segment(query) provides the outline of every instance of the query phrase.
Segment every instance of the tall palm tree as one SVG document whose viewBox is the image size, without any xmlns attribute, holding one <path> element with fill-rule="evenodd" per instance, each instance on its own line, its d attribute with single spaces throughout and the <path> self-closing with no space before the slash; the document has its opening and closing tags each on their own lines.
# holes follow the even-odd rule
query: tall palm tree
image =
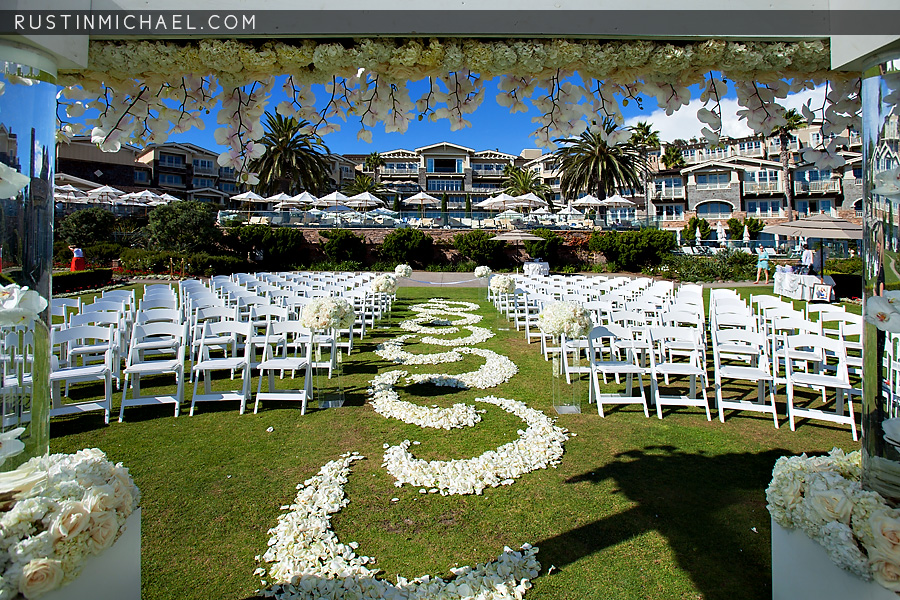
<svg viewBox="0 0 900 600">
<path fill-rule="evenodd" d="M 578 138 L 560 139 L 554 142 L 565 144 L 554 152 L 562 173 L 560 182 L 562 195 L 566 197 L 574 197 L 581 192 L 589 193 L 603 199 L 622 188 L 639 188 L 647 165 L 637 148 L 630 142 L 611 146 L 598 134 L 586 129 Z M 611 119 L 607 119 L 603 125 L 607 136 L 615 131 L 616 125 Z"/>
<path fill-rule="evenodd" d="M 800 113 L 795 109 L 790 109 L 785 114 L 786 122 L 783 126 L 775 128 L 772 132 L 771 137 L 779 138 L 780 148 L 780 158 L 783 184 L 785 188 L 785 196 L 788 215 L 788 220 L 793 220 L 793 183 L 791 179 L 791 174 L 790 161 L 792 154 L 789 146 L 791 132 L 804 126 L 806 122 Z"/>
<path fill-rule="evenodd" d="M 386 162 L 384 158 L 377 152 L 372 152 L 365 158 L 364 165 L 365 169 L 373 171 L 373 177 L 375 181 L 379 181 L 378 172 L 378 168 L 385 166 Z"/>
<path fill-rule="evenodd" d="M 550 186 L 543 182 L 533 170 L 512 166 L 508 169 L 504 169 L 506 174 L 506 178 L 503 182 L 504 187 L 502 191 L 512 196 L 519 196 L 529 193 L 533 193 L 548 203 L 552 209 L 552 190 Z"/>
<path fill-rule="evenodd" d="M 372 177 L 364 174 L 357 174 L 354 179 L 344 183 L 342 190 L 343 193 L 349 196 L 356 195 L 361 193 L 368 192 L 374 195 L 378 196 L 383 194 L 388 190 Z"/>
<path fill-rule="evenodd" d="M 652 129 L 652 124 L 644 121 L 639 121 L 634 125 L 631 139 L 631 143 L 638 148 L 645 163 L 649 165 L 648 156 L 650 150 L 660 149 L 660 145 L 659 132 Z M 644 171 L 643 184 L 643 189 L 645 197 L 646 210 L 646 214 L 649 219 L 651 213 L 651 203 L 648 179 L 649 169 Z"/>
<path fill-rule="evenodd" d="M 255 187 L 257 193 L 267 196 L 280 192 L 295 194 L 302 190 L 307 190 L 316 195 L 323 194 L 328 185 L 330 169 L 326 157 L 330 152 L 319 135 L 301 133 L 300 129 L 309 124 L 305 121 L 296 121 L 293 117 L 286 118 L 279 114 L 267 112 L 265 126 L 266 131 L 260 142 L 267 148 L 265 154 L 249 162 L 249 168 L 258 174 L 259 182 Z"/>
<path fill-rule="evenodd" d="M 682 151 L 677 145 L 668 145 L 665 150 L 661 158 L 661 161 L 667 169 L 675 169 L 684 167 L 686 164 Z"/>
</svg>

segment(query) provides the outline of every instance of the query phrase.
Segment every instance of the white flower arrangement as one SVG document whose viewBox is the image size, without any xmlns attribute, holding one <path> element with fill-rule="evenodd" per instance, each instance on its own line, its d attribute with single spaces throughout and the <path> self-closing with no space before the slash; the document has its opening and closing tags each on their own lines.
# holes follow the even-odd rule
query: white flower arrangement
<svg viewBox="0 0 900 600">
<path fill-rule="evenodd" d="M 569 338 L 578 338 L 587 334 L 593 326 L 589 311 L 577 303 L 565 301 L 567 302 L 555 302 L 546 306 L 538 316 L 538 327 L 543 333 L 553 336 L 564 335 Z"/>
<path fill-rule="evenodd" d="M 47 308 L 48 304 L 46 299 L 35 291 L 15 284 L 10 284 L 0 288 L 0 326 L 15 326 L 30 323 L 37 319 L 40 313 Z"/>
<path fill-rule="evenodd" d="M 494 292 L 500 294 L 510 294 L 514 292 L 515 288 L 515 282 L 509 275 L 500 274 L 492 277 L 489 284 L 490 289 Z"/>
<path fill-rule="evenodd" d="M 409 278 L 412 274 L 412 269 L 409 265 L 405 264 L 400 264 L 395 267 L 394 273 L 396 277 L 401 278 Z"/>
<path fill-rule="evenodd" d="M 455 362 L 462 360 L 462 356 L 457 350 L 453 350 L 441 353 L 418 354 L 409 352 L 402 349 L 405 341 L 414 336 L 408 335 L 404 335 L 390 340 L 386 341 L 379 345 L 375 351 L 376 355 L 385 360 L 399 364 L 410 365 L 437 364 Z"/>
<path fill-rule="evenodd" d="M 395 294 L 399 285 L 395 275 L 387 273 L 383 273 L 375 278 L 370 284 L 370 291 L 374 293 Z"/>
<path fill-rule="evenodd" d="M 355 313 L 351 304 L 342 298 L 324 297 L 315 299 L 304 306 L 300 319 L 301 326 L 317 331 L 336 329 L 347 329 L 355 322 Z"/>
<path fill-rule="evenodd" d="M 563 444 L 568 438 L 566 430 L 555 426 L 552 420 L 541 412 L 527 407 L 523 402 L 491 396 L 475 400 L 495 405 L 522 419 L 528 426 L 518 439 L 471 459 L 442 461 L 427 461 L 416 458 L 408 451 L 413 442 L 406 440 L 399 445 L 386 448 L 383 465 L 396 480 L 395 485 L 400 488 L 404 483 L 423 488 L 430 488 L 443 495 L 480 494 L 485 488 L 513 484 L 516 478 L 534 470 L 557 465 L 563 453 Z"/>
<path fill-rule="evenodd" d="M 486 278 L 491 276 L 492 271 L 489 267 L 485 266 L 477 266 L 474 271 L 474 276 L 477 278 Z"/>
<path fill-rule="evenodd" d="M 481 416 L 474 406 L 459 403 L 447 408 L 421 406 L 401 400 L 398 393 L 392 389 L 400 379 L 409 374 L 405 371 L 393 370 L 376 376 L 372 381 L 368 393 L 372 396 L 371 401 L 374 411 L 387 418 L 394 418 L 410 424 L 431 428 L 449 429 L 473 426 L 481 420 Z"/>
<path fill-rule="evenodd" d="M 101 553 L 112 545 L 123 531 L 126 519 L 138 506 L 141 495 L 125 467 L 108 461 L 104 453 L 95 448 L 71 454 L 60 454 L 33 458 L 3 478 L 26 482 L 12 507 L 0 517 L 0 598 L 14 598 L 20 594 L 27 598 L 35 598 L 74 580 L 90 557 Z"/>
<path fill-rule="evenodd" d="M 410 383 L 431 383 L 437 386 L 447 387 L 487 389 L 509 381 L 518 372 L 518 368 L 509 358 L 487 349 L 462 347 L 455 350 L 461 354 L 473 354 L 486 358 L 485 364 L 475 371 L 453 375 L 441 373 L 415 374 L 409 376 L 405 379 Z"/>
<path fill-rule="evenodd" d="M 900 510 L 891 508 L 879 493 L 862 489 L 860 482 L 861 467 L 859 450 L 848 454 L 835 448 L 825 457 L 782 457 L 776 462 L 771 483 L 766 491 L 768 503 L 767 507 L 775 522 L 786 528 L 798 528 L 823 547 L 837 565 L 867 580 L 873 579 L 890 590 L 900 593 Z"/>
<path fill-rule="evenodd" d="M 331 527 L 331 517 L 349 503 L 343 489 L 348 479 L 352 462 L 365 458 L 357 453 L 348 453 L 322 467 L 318 474 L 298 486 L 298 493 L 294 501 L 278 519 L 277 525 L 269 531 L 271 535 L 267 551 L 259 559 L 263 564 L 255 573 L 265 577 L 261 582 L 264 587 L 259 593 L 263 598 L 330 598 L 337 600 L 376 598 L 410 599 L 415 598 L 453 598 L 461 600 L 520 600 L 531 586 L 530 580 L 538 576 L 541 567 L 536 558 L 537 548 L 525 543 L 519 552 L 506 547 L 497 559 L 472 567 L 466 566 L 452 569 L 453 578 L 446 580 L 437 577 L 425 576 L 410 580 L 398 576 L 396 585 L 376 576 L 379 570 L 368 568 L 375 562 L 373 558 L 357 555 L 358 543 L 342 544 Z"/>
<path fill-rule="evenodd" d="M 486 328 L 474 326 L 467 326 L 463 328 L 470 330 L 471 335 L 459 338 L 446 339 L 429 336 L 424 336 L 420 338 L 420 342 L 424 343 L 449 347 L 466 346 L 474 345 L 488 340 L 495 336 L 493 332 Z"/>
</svg>

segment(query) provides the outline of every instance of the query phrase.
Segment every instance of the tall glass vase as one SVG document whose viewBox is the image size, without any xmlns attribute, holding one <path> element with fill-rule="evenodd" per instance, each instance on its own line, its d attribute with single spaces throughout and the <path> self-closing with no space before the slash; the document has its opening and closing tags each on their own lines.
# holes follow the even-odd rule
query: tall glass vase
<svg viewBox="0 0 900 600">
<path fill-rule="evenodd" d="M 864 74 L 862 79 L 864 195 L 864 287 L 863 386 L 862 429 L 863 482 L 865 486 L 880 493 L 894 505 L 900 504 L 900 399 L 890 377 L 892 365 L 900 359 L 900 327 L 895 326 L 900 316 L 887 321 L 877 318 L 880 310 L 886 306 L 887 297 L 897 280 L 898 259 L 896 242 L 898 205 L 900 201 L 900 165 L 898 161 L 898 145 L 900 141 L 900 52 L 895 51 L 892 56 L 880 57 Z"/>
<path fill-rule="evenodd" d="M 50 327 L 48 303 L 51 296 L 52 238 L 54 213 L 53 184 L 55 160 L 56 106 L 56 67 L 54 61 L 35 50 L 0 39 L 0 285 L 0 361 L 2 365 L 2 440 L 0 444 L 0 471 L 11 471 L 31 457 L 46 455 L 49 451 L 50 375 Z"/>
</svg>

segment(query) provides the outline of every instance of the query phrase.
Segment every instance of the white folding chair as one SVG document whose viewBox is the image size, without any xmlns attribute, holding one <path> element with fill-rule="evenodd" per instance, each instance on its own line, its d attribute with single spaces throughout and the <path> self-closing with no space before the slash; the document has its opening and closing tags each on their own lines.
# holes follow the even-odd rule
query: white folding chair
<svg viewBox="0 0 900 600">
<path fill-rule="evenodd" d="M 858 440 L 851 394 L 847 394 L 845 415 L 845 407 L 844 394 L 853 390 L 849 377 L 845 351 L 842 341 L 829 338 L 825 335 L 803 334 L 783 336 L 785 353 L 788 412 L 791 431 L 795 431 L 795 419 L 800 418 L 817 419 L 851 426 L 853 441 Z M 834 411 L 797 406 L 795 396 L 795 387 L 809 388 L 823 391 L 823 397 L 827 389 L 835 389 Z M 795 358 L 805 362 L 810 352 L 821 355 L 820 367 L 814 371 L 794 371 L 793 366 Z M 828 372 L 825 367 L 826 362 L 832 363 L 833 375 Z"/>
<path fill-rule="evenodd" d="M 774 393 L 774 381 L 768 354 L 768 342 L 763 334 L 737 329 L 726 329 L 713 332 L 714 378 L 717 407 L 720 422 L 725 423 L 725 409 L 751 411 L 771 414 L 777 430 L 778 424 Z M 757 398 L 755 402 L 747 399 L 743 391 L 737 399 L 725 399 L 723 393 L 723 379 L 747 381 L 757 383 Z M 735 365 L 725 362 L 736 358 L 748 364 Z M 765 386 L 768 382 L 769 390 L 769 403 L 765 403 Z"/>
<path fill-rule="evenodd" d="M 50 417 L 100 410 L 104 412 L 104 420 L 108 425 L 111 408 L 113 363 L 115 355 L 116 334 L 114 326 L 80 325 L 57 331 L 51 331 L 51 346 L 59 346 L 65 348 L 70 345 L 88 345 L 97 346 L 105 343 L 106 349 L 103 353 L 103 363 L 83 365 L 72 361 L 65 366 L 60 366 L 59 356 L 51 356 L 51 370 L 49 378 L 52 404 L 50 411 Z M 104 397 L 102 401 L 94 400 L 78 402 L 63 403 L 61 397 L 61 383 L 66 382 L 67 393 L 70 383 L 93 381 L 104 381 Z"/>
<path fill-rule="evenodd" d="M 678 327 L 658 327 L 649 329 L 650 341 L 660 354 L 657 361 L 657 351 L 649 351 L 652 397 L 656 404 L 657 416 L 662 419 L 662 406 L 699 406 L 705 409 L 707 420 L 712 420 L 707 395 L 708 377 L 700 356 L 703 351 L 695 329 Z M 690 395 L 662 395 L 659 390 L 659 381 L 661 377 L 667 378 L 673 376 L 681 376 L 690 378 Z M 669 349 L 671 345 L 678 349 L 678 355 L 684 359 L 676 361 Z M 702 398 L 698 398 L 696 390 L 699 378 L 701 385 Z M 686 353 L 684 349 L 693 344 L 693 349 Z"/>
<path fill-rule="evenodd" d="M 587 336 L 589 365 L 591 381 L 589 395 L 589 402 L 597 401 L 598 415 L 604 417 L 603 404 L 642 404 L 645 417 L 649 417 L 648 405 L 643 386 L 642 376 L 646 373 L 646 369 L 638 365 L 631 349 L 626 352 L 627 360 L 614 360 L 612 345 L 621 333 L 615 325 L 593 327 Z M 614 376 L 618 385 L 620 376 L 624 375 L 626 379 L 626 388 L 624 393 L 602 393 L 600 379 L 602 375 L 604 385 L 608 383 L 606 377 L 610 375 Z M 632 396 L 634 375 L 638 376 L 639 397 Z M 609 354 L 610 360 L 604 360 L 604 354 Z"/>
<path fill-rule="evenodd" d="M 190 412 L 192 417 L 197 402 L 225 401 L 240 401 L 240 414 L 243 414 L 250 394 L 250 354 L 254 345 L 246 342 L 252 337 L 252 325 L 249 321 L 245 323 L 234 321 L 224 321 L 220 322 L 205 322 L 203 326 L 197 362 L 193 365 L 194 379 L 194 389 Z M 222 392 L 213 392 L 211 385 L 212 373 L 217 371 L 242 372 L 241 389 Z M 212 351 L 222 350 L 222 338 L 230 338 L 233 336 L 238 342 L 243 341 L 244 350 L 243 354 L 221 357 L 213 356 Z M 204 394 L 197 393 L 201 377 L 204 382 Z"/>
<path fill-rule="evenodd" d="M 135 325 L 124 372 L 124 383 L 119 418 L 119 422 L 123 421 L 125 407 L 154 404 L 175 404 L 174 415 L 179 416 L 181 403 L 184 396 L 184 372 L 185 350 L 188 327 L 188 323 L 161 322 Z M 176 380 L 176 395 L 164 395 L 142 396 L 140 386 L 141 376 L 173 374 Z M 128 398 L 129 380 L 132 388 L 132 397 Z M 148 352 L 152 348 L 154 358 L 148 358 Z"/>
<path fill-rule="evenodd" d="M 308 402 L 313 396 L 312 351 L 312 332 L 301 326 L 298 321 L 270 322 L 267 328 L 262 360 L 256 367 L 259 371 L 259 380 L 254 409 L 256 414 L 261 401 L 301 401 L 301 415 L 305 415 Z M 296 371 L 303 371 L 304 383 L 301 389 L 277 389 L 274 376 L 276 371 L 283 373 L 290 370 L 293 381 Z M 268 380 L 268 392 L 262 392 L 263 378 Z M 295 356 L 289 356 L 288 348 L 289 344 L 295 348 Z M 276 350 L 280 346 L 282 351 L 281 356 L 276 356 Z M 300 357 L 298 350 L 304 353 Z"/>
</svg>

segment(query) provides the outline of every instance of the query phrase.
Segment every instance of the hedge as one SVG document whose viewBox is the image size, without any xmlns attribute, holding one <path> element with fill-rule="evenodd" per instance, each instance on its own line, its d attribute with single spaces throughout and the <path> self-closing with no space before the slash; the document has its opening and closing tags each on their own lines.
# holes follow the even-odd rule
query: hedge
<svg viewBox="0 0 900 600">
<path fill-rule="evenodd" d="M 233 256 L 221 255 L 212 255 L 204 253 L 182 254 L 174 252 L 156 251 L 136 249 L 127 249 L 122 252 L 120 259 L 120 266 L 125 273 L 138 274 L 167 274 L 171 272 L 188 276 L 210 276 L 220 274 L 230 274 L 249 270 L 249 264 L 244 260 Z"/>
<path fill-rule="evenodd" d="M 112 269 L 108 268 L 101 268 L 82 271 L 70 272 L 62 272 L 54 273 L 52 277 L 52 291 L 56 294 L 67 293 L 81 290 L 92 289 L 96 289 L 110 284 L 113 278 Z"/>
</svg>

